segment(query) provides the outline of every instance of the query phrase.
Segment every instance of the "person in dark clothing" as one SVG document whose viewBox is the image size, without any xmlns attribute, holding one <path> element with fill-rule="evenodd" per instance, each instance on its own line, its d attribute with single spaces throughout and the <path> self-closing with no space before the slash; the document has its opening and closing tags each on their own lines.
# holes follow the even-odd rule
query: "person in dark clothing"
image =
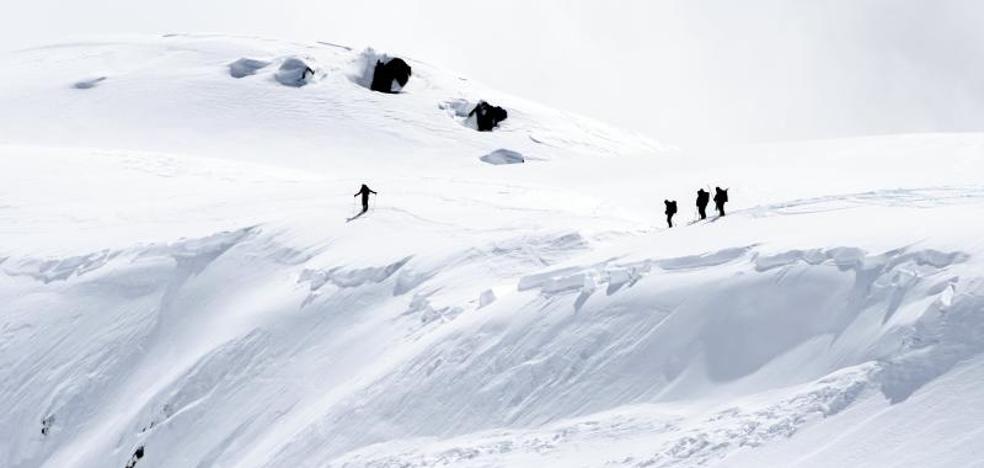
<svg viewBox="0 0 984 468">
<path fill-rule="evenodd" d="M 702 220 L 706 219 L 706 208 L 710 200 L 710 196 L 708 192 L 702 189 L 698 189 L 696 203 L 701 221 Z"/>
<path fill-rule="evenodd" d="M 367 212 L 369 207 L 369 194 L 376 194 L 376 192 L 370 189 L 367 185 L 363 184 L 358 192 L 354 196 L 362 195 L 362 213 Z"/>
<path fill-rule="evenodd" d="M 718 211 L 721 217 L 725 216 L 725 212 L 724 207 L 725 203 L 728 202 L 728 195 L 727 193 L 728 189 L 722 189 L 719 187 L 715 187 L 716 193 L 714 197 L 715 207 Z"/>
<path fill-rule="evenodd" d="M 667 221 L 669 228 L 673 228 L 672 219 L 673 215 L 677 212 L 677 201 L 664 200 L 666 207 L 665 213 L 667 216 Z"/>
</svg>

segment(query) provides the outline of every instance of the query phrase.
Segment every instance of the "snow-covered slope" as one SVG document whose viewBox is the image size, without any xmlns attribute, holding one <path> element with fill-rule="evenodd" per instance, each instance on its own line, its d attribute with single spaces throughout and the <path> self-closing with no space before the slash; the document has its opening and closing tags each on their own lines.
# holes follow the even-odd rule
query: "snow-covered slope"
<svg viewBox="0 0 984 468">
<path fill-rule="evenodd" d="M 984 353 L 984 243 L 978 221 L 984 214 L 984 134 L 893 136 L 693 151 L 680 150 L 500 93 L 406 57 L 415 72 L 403 94 L 387 95 L 365 90 L 362 72 L 377 52 L 248 38 L 168 35 L 46 47 L 11 53 L 0 62 L 0 467 L 122 467 L 143 446 L 139 466 L 981 466 Z M 730 186 L 729 216 L 690 224 L 697 187 Z M 509 119 L 491 134 L 469 129 L 461 111 L 481 98 L 509 109 Z M 363 182 L 379 192 L 372 211 L 358 218 L 353 194 Z M 519 152 L 527 162 L 495 166 L 480 158 L 499 149 Z M 663 229 L 662 199 L 679 199 L 678 228 Z M 299 57 L 315 72 L 298 88 L 295 69 L 281 64 Z"/>
</svg>

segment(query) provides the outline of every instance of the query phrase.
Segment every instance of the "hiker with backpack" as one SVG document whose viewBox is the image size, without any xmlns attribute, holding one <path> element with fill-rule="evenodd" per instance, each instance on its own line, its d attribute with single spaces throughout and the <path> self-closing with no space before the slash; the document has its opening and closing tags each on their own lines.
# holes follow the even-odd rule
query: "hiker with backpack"
<svg viewBox="0 0 984 468">
<path fill-rule="evenodd" d="M 666 206 L 665 213 L 667 215 L 667 219 L 668 227 L 671 228 L 673 227 L 672 220 L 673 215 L 677 213 L 677 201 L 663 200 Z"/>
<path fill-rule="evenodd" d="M 727 193 L 728 189 L 722 189 L 719 187 L 715 188 L 716 193 L 714 197 L 715 207 L 719 213 L 721 217 L 725 216 L 724 204 L 728 202 L 728 195 Z"/>
<path fill-rule="evenodd" d="M 706 219 L 706 208 L 710 200 L 710 193 L 702 189 L 699 189 L 697 193 L 696 205 L 697 205 L 699 216 L 701 220 Z"/>
</svg>

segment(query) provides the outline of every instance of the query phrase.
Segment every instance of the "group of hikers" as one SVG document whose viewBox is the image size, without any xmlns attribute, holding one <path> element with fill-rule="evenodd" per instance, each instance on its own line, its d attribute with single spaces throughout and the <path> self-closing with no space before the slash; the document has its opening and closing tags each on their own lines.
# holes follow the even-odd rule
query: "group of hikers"
<svg viewBox="0 0 984 468">
<path fill-rule="evenodd" d="M 715 209 L 719 212 L 719 216 L 725 216 L 725 205 L 728 201 L 728 189 L 723 189 L 719 187 L 715 187 L 715 195 L 713 199 L 715 205 Z M 697 193 L 696 204 L 700 219 L 703 220 L 707 218 L 706 209 L 710 199 L 710 193 L 701 188 Z M 369 208 L 369 195 L 377 193 L 363 183 L 360 190 L 354 194 L 354 198 L 361 195 L 362 209 L 360 215 L 366 213 Z M 676 200 L 664 200 L 666 208 L 665 213 L 667 217 L 667 223 L 669 228 L 673 228 L 672 218 L 678 212 Z"/>
<path fill-rule="evenodd" d="M 703 220 L 707 218 L 706 209 L 710 199 L 710 193 L 700 188 L 697 193 L 696 204 L 700 219 Z M 728 202 L 728 189 L 722 189 L 719 187 L 715 187 L 715 195 L 713 199 L 715 203 L 715 209 L 719 212 L 719 216 L 725 216 L 724 204 Z M 667 217 L 667 223 L 669 228 L 673 228 L 672 218 L 677 212 L 677 202 L 674 200 L 664 200 L 666 208 L 665 213 Z"/>
</svg>

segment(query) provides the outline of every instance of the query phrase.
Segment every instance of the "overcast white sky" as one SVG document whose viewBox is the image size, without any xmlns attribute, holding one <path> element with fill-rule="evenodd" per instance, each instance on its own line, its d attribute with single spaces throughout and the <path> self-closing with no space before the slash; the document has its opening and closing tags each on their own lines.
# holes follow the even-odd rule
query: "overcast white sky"
<svg viewBox="0 0 984 468">
<path fill-rule="evenodd" d="M 374 46 L 455 70 L 504 91 L 640 131 L 666 142 L 685 144 L 835 137 L 882 133 L 941 131 L 979 131 L 984 123 L 984 0 L 623 0 L 619 1 L 507 0 L 351 1 L 301 0 L 1 0 L 0 49 L 10 49 L 74 39 L 88 34 L 194 32 L 223 32 Z"/>
</svg>

